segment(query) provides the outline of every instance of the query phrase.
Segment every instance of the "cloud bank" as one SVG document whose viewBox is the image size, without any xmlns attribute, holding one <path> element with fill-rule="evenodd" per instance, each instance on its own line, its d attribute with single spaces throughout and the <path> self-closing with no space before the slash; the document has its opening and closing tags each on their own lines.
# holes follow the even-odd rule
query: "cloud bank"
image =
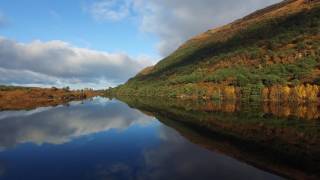
<svg viewBox="0 0 320 180">
<path fill-rule="evenodd" d="M 0 84 L 22 84 L 27 82 L 28 84 L 61 85 L 65 84 L 78 85 L 92 84 L 103 85 L 103 87 L 120 83 L 125 81 L 130 77 L 134 75 L 149 63 L 143 60 L 136 60 L 123 53 L 109 53 L 76 47 L 68 43 L 61 41 L 53 41 L 43 42 L 37 40 L 26 44 L 16 42 L 12 40 L 0 37 Z"/>
</svg>

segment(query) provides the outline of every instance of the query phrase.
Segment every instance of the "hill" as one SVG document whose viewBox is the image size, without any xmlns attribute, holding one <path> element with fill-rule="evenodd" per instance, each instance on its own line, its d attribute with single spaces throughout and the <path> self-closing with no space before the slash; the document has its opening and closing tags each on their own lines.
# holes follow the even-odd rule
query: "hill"
<svg viewBox="0 0 320 180">
<path fill-rule="evenodd" d="M 306 101 L 318 101 L 320 85 L 320 0 L 285 0 L 285 1 L 255 12 L 243 18 L 222 27 L 210 30 L 189 40 L 169 56 L 154 66 L 146 69 L 132 78 L 125 84 L 113 89 L 109 89 L 108 93 L 119 95 L 158 96 L 189 98 L 226 99 L 269 100 L 275 101 L 279 100 Z"/>
</svg>

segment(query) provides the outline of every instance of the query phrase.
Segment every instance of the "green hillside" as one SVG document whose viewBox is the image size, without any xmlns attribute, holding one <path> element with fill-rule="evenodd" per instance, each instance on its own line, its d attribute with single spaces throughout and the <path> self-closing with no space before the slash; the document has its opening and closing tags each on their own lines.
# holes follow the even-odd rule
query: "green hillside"
<svg viewBox="0 0 320 180">
<path fill-rule="evenodd" d="M 147 68 L 131 79 L 125 84 L 113 89 L 109 89 L 108 93 L 119 95 L 154 96 L 162 96 L 186 98 L 190 97 L 194 98 L 235 99 L 239 98 L 256 100 L 262 99 L 277 99 L 309 101 L 317 100 L 320 88 L 320 33 L 320 0 L 287 0 L 278 4 L 265 8 L 225 26 L 208 31 L 190 40 L 184 44 L 172 54 L 154 66 Z"/>
</svg>

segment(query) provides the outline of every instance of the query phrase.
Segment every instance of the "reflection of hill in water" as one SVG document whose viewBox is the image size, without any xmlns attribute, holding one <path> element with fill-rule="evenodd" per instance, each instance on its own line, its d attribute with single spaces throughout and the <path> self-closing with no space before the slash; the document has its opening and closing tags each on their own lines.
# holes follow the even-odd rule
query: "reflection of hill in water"
<svg viewBox="0 0 320 180">
<path fill-rule="evenodd" d="M 126 102 L 131 106 L 149 114 L 152 114 L 162 122 L 178 131 L 189 140 L 206 148 L 214 151 L 218 151 L 264 169 L 289 177 L 297 179 L 316 179 L 320 177 L 320 169 L 319 165 L 320 157 L 320 122 L 317 120 L 319 112 L 316 105 L 288 105 L 272 104 L 256 105 L 240 104 L 231 102 L 225 103 L 181 101 L 154 99 L 133 99 L 122 97 L 120 99 Z"/>
</svg>

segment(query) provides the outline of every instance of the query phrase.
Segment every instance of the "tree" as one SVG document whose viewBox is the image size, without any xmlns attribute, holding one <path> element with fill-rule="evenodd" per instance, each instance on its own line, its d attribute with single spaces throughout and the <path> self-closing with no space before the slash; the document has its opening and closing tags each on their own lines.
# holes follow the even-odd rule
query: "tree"
<svg viewBox="0 0 320 180">
<path fill-rule="evenodd" d="M 229 100 L 235 100 L 237 98 L 236 95 L 236 88 L 233 86 L 226 86 L 225 88 L 224 86 L 223 93 L 223 98 Z"/>
</svg>

